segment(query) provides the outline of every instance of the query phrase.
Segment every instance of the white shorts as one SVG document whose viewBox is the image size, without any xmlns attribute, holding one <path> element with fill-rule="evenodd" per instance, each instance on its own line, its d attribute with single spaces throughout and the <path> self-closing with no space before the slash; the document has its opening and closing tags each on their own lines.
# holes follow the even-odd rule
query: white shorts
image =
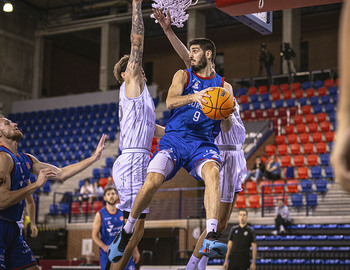
<svg viewBox="0 0 350 270">
<path fill-rule="evenodd" d="M 221 202 L 229 203 L 233 203 L 235 193 L 242 190 L 241 186 L 247 174 L 246 162 L 243 150 L 234 151 L 232 150 L 220 150 L 220 156 L 223 162 L 223 164 L 220 173 Z"/>
<path fill-rule="evenodd" d="M 118 157 L 114 163 L 112 173 L 113 179 L 117 189 L 120 201 L 117 207 L 121 210 L 131 212 L 137 194 L 143 185 L 145 181 L 147 173 L 147 169 L 150 159 L 150 153 L 135 152 L 133 153 L 124 153 Z M 149 213 L 149 208 L 147 208 L 141 213 Z"/>
</svg>

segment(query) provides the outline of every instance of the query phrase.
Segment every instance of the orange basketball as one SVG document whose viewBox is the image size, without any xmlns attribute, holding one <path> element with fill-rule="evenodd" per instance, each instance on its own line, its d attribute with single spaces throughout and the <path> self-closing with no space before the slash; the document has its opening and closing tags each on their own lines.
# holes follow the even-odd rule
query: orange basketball
<svg viewBox="0 0 350 270">
<path fill-rule="evenodd" d="M 211 119 L 216 120 L 220 120 L 228 117 L 234 110 L 235 104 L 234 99 L 230 92 L 227 90 L 221 87 L 214 87 L 213 90 L 207 91 L 207 94 L 211 95 L 210 96 L 210 98 L 206 97 L 203 98 L 209 103 L 202 103 L 203 107 L 202 110 L 205 115 Z"/>
</svg>

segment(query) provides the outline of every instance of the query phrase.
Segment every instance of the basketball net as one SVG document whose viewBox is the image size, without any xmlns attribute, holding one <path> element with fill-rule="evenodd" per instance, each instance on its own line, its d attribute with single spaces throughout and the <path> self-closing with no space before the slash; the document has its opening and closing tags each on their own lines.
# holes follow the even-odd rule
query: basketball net
<svg viewBox="0 0 350 270">
<path fill-rule="evenodd" d="M 169 11 L 171 18 L 171 25 L 178 26 L 176 27 L 180 28 L 184 26 L 184 22 L 188 20 L 189 16 L 185 11 L 189 6 L 197 4 L 198 0 L 197 0 L 193 3 L 192 4 L 192 0 L 153 0 L 155 3 L 152 4 L 152 7 L 156 9 L 162 10 L 162 12 L 166 15 L 168 10 Z M 153 14 L 151 14 L 151 18 L 155 18 Z M 157 19 L 155 22 L 158 23 Z"/>
</svg>

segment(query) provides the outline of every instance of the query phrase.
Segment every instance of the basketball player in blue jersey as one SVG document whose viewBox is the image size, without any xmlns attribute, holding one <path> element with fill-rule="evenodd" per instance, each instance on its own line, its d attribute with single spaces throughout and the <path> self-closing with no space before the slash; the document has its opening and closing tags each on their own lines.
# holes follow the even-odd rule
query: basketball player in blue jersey
<svg viewBox="0 0 350 270">
<path fill-rule="evenodd" d="M 145 182 L 151 152 L 152 140 L 154 136 L 161 137 L 164 133 L 164 128 L 156 124 L 156 120 L 155 107 L 151 96 L 147 88 L 145 75 L 142 66 L 144 39 L 144 27 L 141 8 L 142 0 L 132 0 L 132 27 L 130 36 L 131 44 L 131 48 L 130 55 L 123 56 L 115 66 L 114 71 L 114 75 L 121 84 L 119 96 L 120 149 L 122 153 L 114 163 L 112 173 L 120 200 L 117 208 L 123 211 L 124 221 L 129 219 L 129 214 L 134 204 L 136 196 L 139 191 Z M 123 258 L 114 252 L 113 245 L 110 245 L 108 256 L 109 260 L 113 264 L 107 264 L 107 268 L 123 270 L 129 261 L 133 251 L 142 237 L 144 232 L 144 220 L 149 210 L 146 206 L 141 212 L 135 228 L 135 233 L 128 244 L 127 241 L 123 247 Z"/>
<path fill-rule="evenodd" d="M 24 203 L 24 199 L 44 185 L 48 178 L 55 180 L 63 181 L 75 175 L 91 165 L 100 158 L 105 143 L 106 135 L 103 135 L 93 156 L 75 164 L 60 169 L 52 165 L 38 161 L 33 155 L 17 152 L 18 143 L 23 135 L 15 123 L 14 123 L 0 114 L 0 213 L 0 269 L 38 269 L 37 262 L 32 253 L 20 234 L 19 228 L 16 222 L 20 220 L 23 212 Z M 30 184 L 30 172 L 38 176 L 36 183 Z"/>
<path fill-rule="evenodd" d="M 245 128 L 240 117 L 238 104 L 235 99 L 236 105 L 236 109 L 232 115 L 232 127 L 230 131 L 225 133 L 220 132 L 216 138 L 215 141 L 220 151 L 220 156 L 223 162 L 222 168 L 220 172 L 220 180 L 221 197 L 218 226 L 217 231 L 222 232 L 226 227 L 228 222 L 238 194 L 241 190 L 241 186 L 247 173 L 246 162 L 242 148 L 242 146 L 245 140 Z M 163 29 L 167 37 L 176 51 L 183 60 L 186 66 L 190 67 L 189 51 L 183 43 L 176 36 L 171 27 L 171 20 L 169 11 L 166 18 L 160 10 L 153 10 L 155 17 Z M 198 241 L 194 253 L 191 257 L 186 269 L 188 270 L 192 270 L 196 269 L 201 270 L 205 269 L 209 258 L 198 253 L 201 247 L 200 241 Z M 205 238 L 206 233 L 205 230 L 200 238 Z"/>
<path fill-rule="evenodd" d="M 146 181 L 138 193 L 126 224 L 110 246 L 111 255 L 117 260 L 123 256 L 125 247 L 132 236 L 135 224 L 144 209 L 148 207 L 154 194 L 165 180 L 170 180 L 182 166 L 198 180 L 204 180 L 206 188 L 205 187 L 204 203 L 206 210 L 208 233 L 201 249 L 201 253 L 207 256 L 224 255 L 227 250 L 227 245 L 218 241 L 217 227 L 218 223 L 220 200 L 220 168 L 221 160 L 217 146 L 214 144 L 215 130 L 220 129 L 225 132 L 230 131 L 232 124 L 231 118 L 220 121 L 210 120 L 201 110 L 202 103 L 206 103 L 203 98 L 209 96 L 206 92 L 217 86 L 223 87 L 232 93 L 232 87 L 222 77 L 215 73 L 212 67 L 215 59 L 216 51 L 214 43 L 207 39 L 202 38 L 189 41 L 191 68 L 184 70 L 179 70 L 174 76 L 166 101 L 168 109 L 172 109 L 171 115 L 158 149 L 154 155 L 148 167 Z"/>
<path fill-rule="evenodd" d="M 104 199 L 106 203 L 106 206 L 96 213 L 93 224 L 92 234 L 92 238 L 95 243 L 100 247 L 100 263 L 101 269 L 105 270 L 108 261 L 108 257 L 107 253 L 109 246 L 115 238 L 116 234 L 120 231 L 124 224 L 123 212 L 116 207 L 119 199 L 118 196 L 117 191 L 115 187 L 107 187 L 104 191 Z M 125 270 L 135 270 L 134 260 L 137 264 L 141 256 L 140 255 L 136 246 L 133 253 L 133 259 L 130 260 Z"/>
</svg>

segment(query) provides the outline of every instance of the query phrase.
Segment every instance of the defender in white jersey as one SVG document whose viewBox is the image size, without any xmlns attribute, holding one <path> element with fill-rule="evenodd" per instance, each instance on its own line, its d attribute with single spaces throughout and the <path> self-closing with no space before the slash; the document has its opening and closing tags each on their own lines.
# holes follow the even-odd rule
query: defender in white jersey
<svg viewBox="0 0 350 270">
<path fill-rule="evenodd" d="M 217 231 L 221 232 L 226 228 L 238 194 L 241 190 L 242 183 L 247 173 L 246 162 L 242 148 L 243 144 L 244 144 L 246 131 L 239 113 L 239 107 L 235 98 L 236 107 L 235 105 L 236 111 L 231 115 L 232 119 L 232 127 L 230 131 L 226 132 L 220 132 L 216 138 L 215 141 L 220 151 L 220 156 L 223 162 L 220 173 L 220 182 L 221 198 Z M 171 19 L 168 11 L 166 18 L 163 14 L 162 11 L 153 9 L 154 15 L 161 26 L 172 45 L 187 67 L 191 65 L 189 57 L 189 52 L 185 45 L 179 40 L 171 28 Z M 209 258 L 200 254 L 199 252 L 202 241 L 198 241 L 194 251 L 186 267 L 187 270 L 192 270 L 196 269 L 200 270 L 205 269 Z M 204 239 L 207 233 L 205 230 L 200 237 Z"/>
<path fill-rule="evenodd" d="M 131 50 L 130 55 L 124 55 L 114 67 L 114 74 L 116 78 L 121 84 L 119 96 L 120 147 L 122 153 L 114 163 L 112 174 L 118 193 L 120 200 L 119 209 L 123 211 L 124 221 L 129 220 L 129 215 L 134 203 L 137 193 L 143 185 L 146 177 L 148 164 L 150 160 L 151 148 L 153 136 L 160 137 L 164 134 L 164 128 L 156 124 L 155 107 L 151 96 L 147 88 L 145 75 L 142 66 L 143 47 L 144 39 L 144 29 L 141 6 L 142 0 L 133 0 L 132 8 Z M 116 269 L 125 269 L 129 261 L 133 251 L 143 235 L 144 227 L 144 219 L 148 210 L 146 209 L 136 223 L 135 228 L 135 232 L 127 245 L 123 245 L 124 256 L 121 259 L 116 257 L 115 252 L 111 244 L 108 253 L 108 258 L 110 262 L 118 262 L 111 264 L 107 264 L 107 268 Z"/>
</svg>

